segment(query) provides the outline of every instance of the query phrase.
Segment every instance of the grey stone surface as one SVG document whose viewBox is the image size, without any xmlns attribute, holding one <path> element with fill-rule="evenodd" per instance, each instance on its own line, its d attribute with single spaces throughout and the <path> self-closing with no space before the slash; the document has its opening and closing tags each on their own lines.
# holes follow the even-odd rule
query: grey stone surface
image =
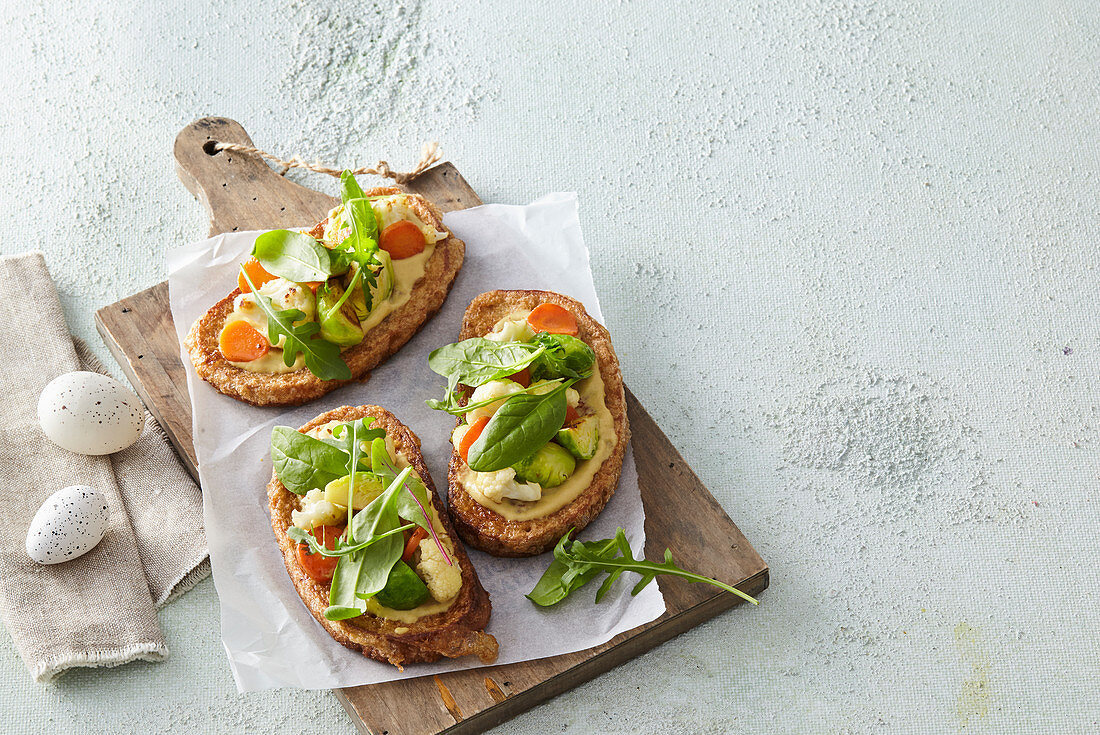
<svg viewBox="0 0 1100 735">
<path fill-rule="evenodd" d="M 498 732 L 1080 732 L 1097 727 L 1100 651 L 1098 590 L 1097 284 L 1100 140 L 1096 135 L 1100 19 L 1091 3 L 848 1 L 522 4 L 436 0 L 225 1 L 204 9 L 174 3 L 30 1 L 2 3 L 0 178 L 2 253 L 43 248 L 74 332 L 102 349 L 91 322 L 94 309 L 164 278 L 164 249 L 205 234 L 203 214 L 175 178 L 170 152 L 175 132 L 196 116 L 219 113 L 240 120 L 260 146 L 341 164 L 412 162 L 422 140 L 435 137 L 486 201 L 524 202 L 552 190 L 578 190 L 597 285 L 629 384 L 773 568 L 760 609 L 738 609 L 500 728 Z M 215 591 L 209 580 L 161 612 L 172 655 L 167 663 L 75 672 L 50 687 L 31 684 L 5 635 L 0 638 L 0 718 L 9 732 L 350 732 L 345 713 L 328 692 L 236 695 L 218 638 Z"/>
</svg>

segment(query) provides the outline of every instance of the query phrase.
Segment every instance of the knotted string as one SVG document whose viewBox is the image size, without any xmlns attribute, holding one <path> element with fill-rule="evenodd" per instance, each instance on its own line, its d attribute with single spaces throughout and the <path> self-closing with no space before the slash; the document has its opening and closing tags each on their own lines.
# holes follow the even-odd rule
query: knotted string
<svg viewBox="0 0 1100 735">
<path fill-rule="evenodd" d="M 292 168 L 299 168 L 339 178 L 345 169 L 336 169 L 327 167 L 318 162 L 309 163 L 297 155 L 285 160 L 253 146 L 236 143 L 216 141 L 213 146 L 215 151 L 227 151 L 258 155 L 282 167 L 279 175 L 284 176 Z M 392 179 L 399 184 L 404 184 L 414 179 L 440 160 L 439 145 L 433 141 L 422 145 L 420 161 L 413 170 L 406 172 L 395 172 L 386 161 L 380 160 L 373 166 L 365 166 L 350 170 L 353 175 L 369 174 Z"/>
</svg>

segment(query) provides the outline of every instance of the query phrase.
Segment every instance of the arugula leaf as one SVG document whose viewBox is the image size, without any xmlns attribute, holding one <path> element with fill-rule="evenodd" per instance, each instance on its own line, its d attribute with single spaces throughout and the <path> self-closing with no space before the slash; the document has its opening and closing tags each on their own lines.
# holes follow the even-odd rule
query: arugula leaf
<svg viewBox="0 0 1100 735">
<path fill-rule="evenodd" d="M 564 424 L 567 410 L 566 388 L 575 383 L 575 379 L 563 383 L 547 393 L 537 395 L 521 393 L 511 395 L 494 414 L 468 451 L 468 465 L 473 470 L 481 472 L 492 472 L 508 467 L 530 455 L 552 439 Z"/>
<path fill-rule="evenodd" d="M 359 573 L 354 594 L 361 599 L 368 599 L 386 586 L 391 570 L 402 555 L 404 544 L 402 538 L 393 534 L 361 551 L 363 563 Z M 354 516 L 352 523 L 355 536 L 361 538 L 375 538 L 401 525 L 396 507 L 396 499 L 399 494 L 398 490 L 413 468 L 408 467 L 398 475 L 382 494 Z"/>
<path fill-rule="evenodd" d="M 666 548 L 663 563 L 651 562 L 643 558 L 635 559 L 624 529 L 619 528 L 614 538 L 584 543 L 571 540 L 572 529 L 563 536 L 554 549 L 554 561 L 527 597 L 540 606 L 549 606 L 557 603 L 602 573 L 608 574 L 597 593 L 595 602 L 599 603 L 606 595 L 615 581 L 626 571 L 637 573 L 642 577 L 630 592 L 634 597 L 660 574 L 676 576 L 692 582 L 707 583 L 734 594 L 755 605 L 759 602 L 745 593 L 725 583 L 681 569 L 675 564 L 670 550 Z"/>
<path fill-rule="evenodd" d="M 351 233 L 340 245 L 348 249 L 344 255 L 352 261 L 358 263 L 363 274 L 363 289 L 367 310 L 372 309 L 372 296 L 371 289 L 377 285 L 377 278 L 373 267 L 381 267 L 383 262 L 377 257 L 380 225 L 373 208 L 350 171 L 346 170 L 341 175 L 341 197 L 343 204 L 342 216 L 348 220 Z"/>
<path fill-rule="evenodd" d="M 314 238 L 306 234 L 287 230 L 272 230 L 262 234 L 256 239 L 252 253 L 264 268 L 273 275 L 298 283 L 314 281 L 324 281 L 336 274 L 346 271 L 346 265 L 341 271 L 335 268 L 330 251 Z"/>
<path fill-rule="evenodd" d="M 290 492 L 301 495 L 315 488 L 322 488 L 330 482 L 347 474 L 348 454 L 340 448 L 314 438 L 288 427 L 278 426 L 272 430 L 271 443 L 271 454 L 276 476 Z"/>
<path fill-rule="evenodd" d="M 281 336 L 286 338 L 283 347 L 283 359 L 285 365 L 292 367 L 299 353 L 303 355 L 306 367 L 315 375 L 323 380 L 347 380 L 351 378 L 350 368 L 343 360 L 338 346 L 316 336 L 321 327 L 316 321 L 306 321 L 300 324 L 294 323 L 304 319 L 305 314 L 297 309 L 275 310 L 269 297 L 260 293 L 243 267 L 241 272 L 252 291 L 257 303 L 268 318 L 268 338 L 272 345 L 277 344 Z"/>
<path fill-rule="evenodd" d="M 400 517 L 412 522 L 425 530 L 430 534 L 448 565 L 454 564 L 432 524 L 431 519 L 426 509 L 430 504 L 427 488 L 419 477 L 410 475 L 403 483 L 403 488 L 408 492 L 399 494 L 397 509 Z M 376 439 L 371 447 L 372 472 L 388 479 L 396 477 L 398 472 L 389 455 L 384 442 Z"/>
<path fill-rule="evenodd" d="M 448 393 L 444 400 L 430 399 L 425 401 L 429 408 L 446 412 L 452 415 L 459 416 L 475 409 L 487 406 L 498 402 L 502 399 L 498 397 L 487 398 L 481 401 L 459 404 L 460 396 L 456 393 Z M 545 389 L 548 384 L 555 383 L 561 381 L 543 381 L 518 390 L 509 396 L 524 394 L 537 394 Z M 584 373 L 580 379 L 588 378 L 592 373 Z"/>
<path fill-rule="evenodd" d="M 326 618 L 332 620 L 341 620 L 358 616 L 366 612 L 365 601 L 356 596 L 355 591 L 358 585 L 358 581 L 363 569 L 364 559 L 362 555 L 347 555 L 340 558 L 334 571 L 329 593 L 329 605 L 323 613 Z"/>
<path fill-rule="evenodd" d="M 342 202 L 346 204 L 349 200 L 365 198 L 365 194 L 350 170 L 344 170 L 341 174 L 340 178 L 341 186 L 340 192 Z"/>
<path fill-rule="evenodd" d="M 322 546 L 311 533 L 301 528 L 293 526 L 288 528 L 287 535 L 294 540 L 308 545 L 311 552 L 323 556 L 336 558 L 356 553 L 389 536 L 403 533 L 416 527 L 415 523 L 408 523 L 361 542 L 350 544 L 338 538 L 333 549 Z"/>
<path fill-rule="evenodd" d="M 349 488 L 353 489 L 355 485 L 355 478 L 362 453 L 362 442 L 385 436 L 384 429 L 370 429 L 369 425 L 375 421 L 374 417 L 367 417 L 358 419 L 349 423 L 340 424 L 333 429 L 333 438 L 340 443 L 349 456 L 346 468 L 349 479 Z M 353 504 L 349 499 L 347 507 L 348 516 L 347 533 L 349 545 L 355 543 L 352 520 L 353 512 Z M 350 499 L 352 490 L 348 490 Z"/>
<path fill-rule="evenodd" d="M 572 592 L 586 584 L 604 570 L 580 563 L 571 565 L 555 558 L 527 597 L 541 606 L 549 606 L 561 601 Z M 607 539 L 588 543 L 589 546 L 595 547 L 598 553 L 605 553 L 614 547 L 615 539 Z"/>
</svg>

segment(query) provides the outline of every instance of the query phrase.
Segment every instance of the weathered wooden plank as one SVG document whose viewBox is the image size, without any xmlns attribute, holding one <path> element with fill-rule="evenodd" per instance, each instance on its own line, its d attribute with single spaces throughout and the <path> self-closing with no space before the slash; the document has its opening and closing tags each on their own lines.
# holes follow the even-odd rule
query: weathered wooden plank
<svg viewBox="0 0 1100 735">
<path fill-rule="evenodd" d="M 662 617 L 595 648 L 558 657 L 341 690 L 336 693 L 361 732 L 377 735 L 420 735 L 478 733 L 602 673 L 739 603 L 739 598 L 703 585 L 691 585 L 677 579 L 660 579 L 668 610 Z M 753 595 L 765 590 L 769 581 L 766 565 L 629 390 L 627 398 L 640 485 L 646 513 L 647 556 L 658 559 L 669 546 L 683 566 L 727 580 Z M 180 177 L 210 213 L 211 235 L 227 231 L 308 225 L 325 215 L 335 199 L 285 180 L 255 156 L 213 151 L 212 140 L 252 144 L 242 126 L 224 118 L 204 118 L 186 127 L 176 139 L 175 154 Z M 191 433 L 191 418 L 184 371 L 170 315 L 167 284 L 161 284 L 97 311 L 96 319 L 100 334 L 151 411 L 168 433 L 191 470 L 196 475 Z M 481 200 L 452 164 L 443 162 L 405 187 L 426 196 L 446 212 L 480 204 Z"/>
</svg>

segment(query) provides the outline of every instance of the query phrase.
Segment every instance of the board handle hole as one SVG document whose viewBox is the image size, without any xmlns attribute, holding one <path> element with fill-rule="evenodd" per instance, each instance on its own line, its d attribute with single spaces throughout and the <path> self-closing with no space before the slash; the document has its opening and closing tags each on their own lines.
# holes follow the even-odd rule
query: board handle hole
<svg viewBox="0 0 1100 735">
<path fill-rule="evenodd" d="M 210 156 L 214 156 L 220 152 L 217 146 L 219 141 L 212 140 L 208 140 L 203 144 L 202 148 L 205 153 Z"/>
</svg>

